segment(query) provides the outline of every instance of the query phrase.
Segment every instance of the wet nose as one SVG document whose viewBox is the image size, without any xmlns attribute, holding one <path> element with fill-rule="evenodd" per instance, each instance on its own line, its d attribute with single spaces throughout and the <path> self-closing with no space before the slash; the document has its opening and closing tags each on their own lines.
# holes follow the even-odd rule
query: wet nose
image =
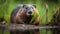
<svg viewBox="0 0 60 34">
<path fill-rule="evenodd" d="M 32 14 L 32 12 L 30 11 L 27 13 Z"/>
</svg>

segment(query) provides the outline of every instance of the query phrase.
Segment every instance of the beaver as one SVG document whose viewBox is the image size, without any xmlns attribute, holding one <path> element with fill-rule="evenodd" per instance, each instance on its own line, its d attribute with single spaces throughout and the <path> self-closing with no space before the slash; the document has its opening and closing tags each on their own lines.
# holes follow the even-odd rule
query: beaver
<svg viewBox="0 0 60 34">
<path fill-rule="evenodd" d="M 38 11 L 36 7 L 36 5 L 31 5 L 31 4 L 24 4 L 24 5 L 21 5 L 17 7 L 12 13 L 11 15 L 11 23 L 13 23 L 13 24 L 31 24 L 31 25 L 39 25 L 40 22 L 40 16 Z M 24 34 L 26 33 L 26 34 L 30 34 L 30 33 L 28 33 L 29 31 L 27 31 L 27 33 L 26 33 L 26 30 Z M 34 31 L 35 33 L 34 34 L 38 34 L 36 33 L 37 31 L 36 32 Z M 17 31 L 17 32 L 20 32 L 20 31 Z M 13 34 L 13 32 L 10 33 Z M 18 34 L 21 34 L 21 33 L 18 33 Z M 38 31 L 39 32 L 39 30 Z M 16 13 L 16 14 L 15 13 Z M 17 33 L 16 34 L 17 34 Z"/>
</svg>

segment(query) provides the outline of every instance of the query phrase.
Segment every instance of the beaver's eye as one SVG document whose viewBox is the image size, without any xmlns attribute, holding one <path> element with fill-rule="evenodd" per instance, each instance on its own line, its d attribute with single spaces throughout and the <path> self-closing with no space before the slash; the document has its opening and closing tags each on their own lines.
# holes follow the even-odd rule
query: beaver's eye
<svg viewBox="0 0 60 34">
<path fill-rule="evenodd" d="M 26 9 L 28 9 L 27 6 Z"/>
</svg>

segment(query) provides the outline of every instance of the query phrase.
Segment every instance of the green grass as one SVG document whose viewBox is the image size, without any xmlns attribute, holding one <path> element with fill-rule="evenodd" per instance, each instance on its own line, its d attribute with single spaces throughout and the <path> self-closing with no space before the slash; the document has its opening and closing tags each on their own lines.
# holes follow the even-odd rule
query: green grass
<svg viewBox="0 0 60 34">
<path fill-rule="evenodd" d="M 3 4 L 3 2 L 4 1 L 0 0 L 0 18 L 4 16 L 4 19 L 8 22 L 6 23 L 10 22 L 10 16 L 12 11 L 16 5 L 21 4 L 36 4 L 38 10 L 40 15 L 40 20 L 41 18 L 40 22 L 40 26 L 42 24 L 46 24 L 46 13 L 45 2 L 44 4 L 43 0 L 36 1 L 32 0 L 29 1 L 29 0 L 22 1 L 18 0 L 20 1 L 12 0 L 6 0 Z M 52 15 L 54 11 L 55 9 L 56 11 L 56 4 L 54 3 L 48 3 L 49 8 L 48 9 L 48 22 L 52 19 Z M 45 34 L 46 32 L 46 30 L 45 29 L 41 29 L 40 32 L 41 34 Z M 3 33 L 8 34 L 9 34 L 9 31 L 7 30 Z M 47 34 L 52 34 L 50 32 Z M 0 33 L 1 34 L 1 30 Z"/>
<path fill-rule="evenodd" d="M 0 34 L 3 34 L 1 33 L 6 34 L 10 34 L 9 30 L 3 30 L 5 31 L 0 30 Z"/>
</svg>

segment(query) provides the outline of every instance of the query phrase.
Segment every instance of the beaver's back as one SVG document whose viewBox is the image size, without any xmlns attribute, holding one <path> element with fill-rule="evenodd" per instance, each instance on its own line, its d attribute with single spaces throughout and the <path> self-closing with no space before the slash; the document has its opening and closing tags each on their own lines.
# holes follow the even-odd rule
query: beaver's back
<svg viewBox="0 0 60 34">
<path fill-rule="evenodd" d="M 10 19 L 11 23 L 14 23 L 14 20 L 17 13 L 22 6 L 20 5 L 18 6 L 12 11 Z"/>
</svg>

